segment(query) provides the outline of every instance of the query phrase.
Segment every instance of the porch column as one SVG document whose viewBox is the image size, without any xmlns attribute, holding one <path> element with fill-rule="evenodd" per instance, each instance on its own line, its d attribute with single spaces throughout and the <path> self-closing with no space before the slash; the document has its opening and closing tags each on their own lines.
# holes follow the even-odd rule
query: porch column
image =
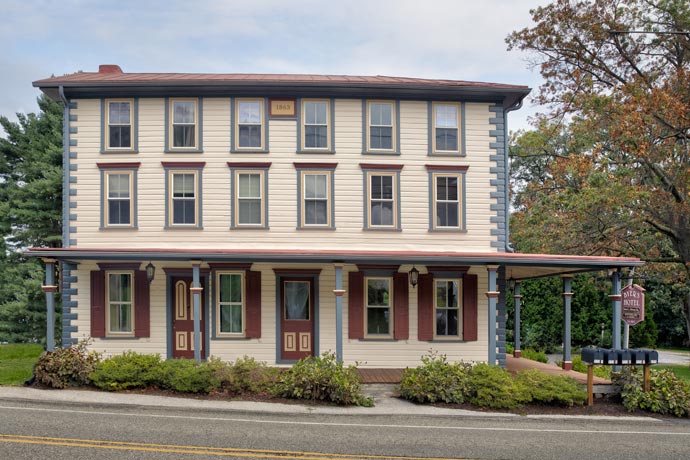
<svg viewBox="0 0 690 460">
<path fill-rule="evenodd" d="M 514 351 L 513 355 L 516 359 L 521 357 L 521 301 L 522 296 L 520 294 L 521 282 L 516 280 L 514 287 L 514 293 L 513 297 L 514 301 L 514 311 L 515 309 L 514 320 L 515 325 L 514 328 Z"/>
<path fill-rule="evenodd" d="M 200 285 L 200 262 L 196 261 L 192 262 L 193 274 L 193 287 L 190 289 L 193 297 L 193 307 L 194 329 L 194 358 L 197 362 L 201 362 L 201 329 L 200 306 L 200 297 L 203 289 Z"/>
<path fill-rule="evenodd" d="M 497 290 L 497 274 L 498 266 L 487 266 L 488 276 L 488 290 L 486 294 L 488 301 L 488 344 L 489 348 L 488 353 L 488 363 L 492 365 L 496 365 L 496 329 L 497 317 L 496 319 L 497 303 L 499 293 Z"/>
<path fill-rule="evenodd" d="M 564 326 L 563 341 L 564 345 L 563 352 L 563 359 L 562 368 L 565 370 L 572 370 L 571 343 L 571 311 L 572 289 L 572 275 L 562 275 L 563 283 L 564 312 Z"/>
<path fill-rule="evenodd" d="M 611 274 L 612 284 L 612 293 L 609 297 L 611 298 L 612 302 L 613 313 L 612 317 L 613 321 L 612 328 L 612 345 L 616 350 L 621 348 L 621 287 L 620 272 L 616 270 Z"/>
<path fill-rule="evenodd" d="M 55 264 L 56 260 L 54 259 L 44 259 L 46 270 L 45 285 L 41 286 L 46 296 L 46 307 L 47 311 L 46 324 L 46 351 L 54 351 L 54 335 L 55 327 L 54 312 L 55 308 L 54 299 L 54 294 L 56 289 L 54 277 Z"/>
<path fill-rule="evenodd" d="M 342 306 L 342 295 L 346 292 L 342 287 L 342 274 L 343 264 L 334 264 L 335 270 L 335 290 L 333 291 L 335 295 L 336 307 L 336 358 L 338 362 L 342 362 L 343 358 L 342 329 L 343 329 Z"/>
</svg>

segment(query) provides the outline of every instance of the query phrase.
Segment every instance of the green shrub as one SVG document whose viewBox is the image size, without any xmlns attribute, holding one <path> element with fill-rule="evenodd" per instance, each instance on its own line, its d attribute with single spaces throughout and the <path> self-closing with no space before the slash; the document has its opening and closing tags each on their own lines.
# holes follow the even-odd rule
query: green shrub
<svg viewBox="0 0 690 460">
<path fill-rule="evenodd" d="M 518 373 L 515 377 L 519 386 L 528 393 L 532 402 L 544 404 L 570 407 L 574 405 L 583 405 L 587 398 L 587 393 L 580 384 L 573 379 L 564 375 L 559 376 L 547 374 L 536 370 L 528 370 Z"/>
<path fill-rule="evenodd" d="M 521 350 L 521 357 L 527 359 L 543 363 L 548 363 L 548 357 L 545 352 L 529 348 L 525 348 L 527 349 Z"/>
<path fill-rule="evenodd" d="M 99 388 L 110 391 L 116 391 L 131 388 L 145 388 L 155 384 L 157 377 L 157 368 L 161 363 L 160 355 L 156 354 L 141 354 L 131 351 L 126 351 L 121 355 L 117 355 L 100 362 L 96 367 L 90 377 L 94 384 Z"/>
<path fill-rule="evenodd" d="M 422 365 L 414 368 L 404 370 L 401 382 L 398 388 L 402 397 L 409 400 L 421 403 L 433 403 L 439 401 L 447 403 L 464 403 L 470 390 L 469 383 L 469 376 L 472 366 L 468 363 L 448 363 L 446 355 L 439 355 L 433 352 L 421 358 Z"/>
<path fill-rule="evenodd" d="M 96 352 L 87 350 L 87 342 L 83 341 L 66 348 L 57 348 L 51 352 L 43 352 L 39 357 L 34 367 L 34 375 L 38 383 L 59 389 L 71 386 L 76 386 L 87 385 L 91 383 L 90 376 L 100 359 L 100 355 Z"/>
<path fill-rule="evenodd" d="M 193 360 L 187 359 L 170 359 L 172 360 L 161 361 L 153 370 L 151 383 L 161 389 L 165 389 L 185 393 L 208 393 L 220 387 L 220 380 L 217 378 L 218 370 L 226 366 L 219 360 L 212 360 L 202 363 L 197 363 Z"/>
<path fill-rule="evenodd" d="M 341 405 L 356 405 L 369 406 L 373 405 L 373 400 L 369 397 L 365 397 L 361 392 L 361 380 L 356 371 L 356 367 L 352 365 L 345 367 L 342 362 L 337 362 L 334 353 L 325 353 L 320 357 L 308 357 L 301 360 L 291 368 L 282 373 L 274 387 L 275 394 L 284 397 L 297 399 L 329 401 Z"/>
<path fill-rule="evenodd" d="M 518 408 L 531 400 L 530 392 L 508 372 L 502 368 L 483 363 L 474 366 L 471 371 L 469 380 L 470 390 L 469 402 L 474 405 L 498 409 L 513 409 Z"/>
<path fill-rule="evenodd" d="M 619 373 L 614 373 L 614 382 L 620 390 L 621 397 L 624 405 L 631 412 L 640 409 L 661 414 L 670 414 L 680 417 L 690 417 L 690 383 L 680 380 L 671 370 L 650 370 L 650 392 L 644 392 L 642 374 L 639 369 L 626 367 Z"/>
<path fill-rule="evenodd" d="M 598 377 L 606 379 L 611 381 L 612 375 L 612 366 L 603 366 L 595 365 L 593 370 L 593 374 Z M 587 373 L 588 364 L 582 361 L 582 357 L 576 355 L 572 357 L 572 370 L 583 373 Z M 562 362 L 558 362 L 559 365 Z"/>
<path fill-rule="evenodd" d="M 268 367 L 265 362 L 258 361 L 251 357 L 245 356 L 236 360 L 233 364 L 220 368 L 216 372 L 216 376 L 219 380 L 222 388 L 230 393 L 236 394 L 253 393 L 265 394 L 270 393 L 280 373 L 279 368 Z"/>
</svg>

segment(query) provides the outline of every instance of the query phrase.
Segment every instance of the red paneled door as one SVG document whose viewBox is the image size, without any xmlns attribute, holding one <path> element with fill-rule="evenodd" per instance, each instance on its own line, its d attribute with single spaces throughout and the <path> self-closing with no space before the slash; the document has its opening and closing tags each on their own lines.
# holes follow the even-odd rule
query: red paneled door
<svg viewBox="0 0 690 460">
<path fill-rule="evenodd" d="M 314 355 L 314 297 L 313 280 L 309 278 L 289 277 L 291 278 L 282 278 L 280 287 L 281 303 L 281 358 L 285 360 L 297 360 Z"/>
<path fill-rule="evenodd" d="M 172 324 L 173 332 L 172 336 L 173 344 L 173 358 L 194 358 L 194 331 L 193 298 L 190 289 L 192 286 L 192 277 L 172 277 Z M 201 358 L 205 357 L 204 336 L 205 327 L 204 300 L 203 290 L 200 299 L 201 331 Z M 201 285 L 203 288 L 203 281 Z"/>
</svg>

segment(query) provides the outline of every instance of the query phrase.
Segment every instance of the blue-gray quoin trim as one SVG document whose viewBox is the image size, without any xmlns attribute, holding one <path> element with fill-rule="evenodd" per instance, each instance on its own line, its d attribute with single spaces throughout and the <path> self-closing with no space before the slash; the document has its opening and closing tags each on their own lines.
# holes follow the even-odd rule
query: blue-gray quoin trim
<svg viewBox="0 0 690 460">
<path fill-rule="evenodd" d="M 297 177 L 297 230 L 335 230 L 335 195 L 334 172 L 337 165 L 335 164 L 331 167 L 296 167 Z M 302 173 L 304 172 L 310 172 L 326 174 L 329 176 L 330 185 L 329 190 L 328 204 L 330 208 L 330 225 L 326 226 L 304 226 L 302 220 L 302 207 L 304 200 L 303 194 Z"/>
<path fill-rule="evenodd" d="M 458 103 L 449 101 L 428 101 L 428 156 L 458 156 L 463 157 L 467 155 L 466 140 L 466 103 L 462 102 Z M 433 140 L 435 135 L 434 117 L 433 108 L 433 103 L 440 104 L 459 104 L 458 122 L 459 136 L 459 152 L 435 152 Z"/>
<path fill-rule="evenodd" d="M 296 103 L 297 119 L 296 133 L 297 135 L 297 153 L 312 154 L 335 154 L 335 98 L 298 98 Z M 303 140 L 303 133 L 304 129 L 303 122 L 303 113 L 302 108 L 303 102 L 314 100 L 329 101 L 329 124 L 328 128 L 330 140 L 328 148 L 324 149 L 308 148 L 310 149 L 304 148 L 302 144 Z"/>
<path fill-rule="evenodd" d="M 191 230 L 196 229 L 203 230 L 203 197 L 202 192 L 203 188 L 202 184 L 203 166 L 164 166 L 165 180 L 165 220 L 164 229 L 187 229 Z M 190 225 L 170 224 L 170 211 L 169 206 L 170 198 L 170 194 L 172 190 L 172 186 L 170 183 L 170 176 L 172 172 L 183 172 L 186 171 L 193 171 L 197 172 L 197 208 L 198 221 L 195 226 Z"/>
<path fill-rule="evenodd" d="M 164 116 L 165 122 L 165 128 L 164 133 L 165 137 L 164 150 L 165 153 L 203 153 L 203 98 L 199 97 L 165 97 L 165 112 Z M 197 101 L 197 130 L 198 134 L 197 143 L 197 147 L 193 149 L 191 148 L 172 147 L 170 144 L 170 129 L 172 121 L 170 120 L 171 104 L 173 101 L 180 100 L 188 100 L 193 99 Z"/>
<path fill-rule="evenodd" d="M 100 175 L 101 182 L 100 193 L 100 230 L 107 229 L 138 229 L 138 168 L 100 168 Z M 132 195 L 131 199 L 132 213 L 133 214 L 131 226 L 108 226 L 105 220 L 107 202 L 106 189 L 106 180 L 105 175 L 106 171 L 110 171 L 131 172 L 132 176 Z"/>
<path fill-rule="evenodd" d="M 401 201 L 400 178 L 400 169 L 374 169 L 362 168 L 363 178 L 363 230 L 372 231 L 402 231 L 401 220 L 401 209 L 402 205 Z M 370 227 L 369 210 L 369 187 L 368 181 L 369 173 L 376 175 L 394 175 L 395 185 L 396 189 L 395 200 L 396 225 L 391 227 Z"/>
<path fill-rule="evenodd" d="M 281 283 L 286 279 L 295 278 L 310 278 L 312 281 L 312 286 L 314 294 L 313 302 L 314 310 L 314 345 L 313 356 L 320 356 L 320 348 L 319 303 L 319 274 L 296 274 L 292 275 L 275 275 L 276 281 L 275 287 L 276 297 L 276 364 L 287 364 L 297 362 L 290 360 L 283 360 L 281 354 L 281 323 L 282 319 L 281 310 L 281 304 L 282 300 L 280 294 Z"/>
<path fill-rule="evenodd" d="M 448 170 L 449 171 L 437 170 L 429 170 L 428 174 L 429 194 L 428 198 L 429 208 L 429 232 L 467 233 L 466 220 L 466 171 Z M 434 174 L 439 175 L 454 176 L 458 176 L 460 180 L 459 192 L 461 195 L 460 207 L 459 211 L 460 227 L 456 229 L 452 228 L 435 228 L 434 222 L 435 196 L 435 191 Z"/>
<path fill-rule="evenodd" d="M 253 98 L 251 97 L 243 97 L 242 99 L 252 99 L 263 100 L 264 108 L 263 107 L 262 128 L 264 140 L 264 148 L 237 148 L 236 144 L 237 140 L 237 123 L 236 110 L 237 98 L 230 98 L 230 110 L 231 114 L 230 121 L 230 153 L 269 153 L 270 148 L 269 145 L 269 102 L 268 98 L 262 97 Z"/>
<path fill-rule="evenodd" d="M 488 122 L 495 128 L 489 131 L 490 135 L 496 139 L 490 143 L 490 149 L 494 151 L 490 157 L 490 159 L 493 164 L 490 169 L 491 176 L 490 185 L 496 187 L 496 191 L 491 192 L 491 198 L 496 201 L 491 206 L 491 210 L 490 223 L 496 224 L 496 228 L 491 230 L 491 235 L 496 238 L 491 242 L 491 246 L 502 252 L 506 252 L 507 242 L 507 208 L 508 204 L 506 198 L 507 186 L 505 145 L 506 133 L 502 105 L 494 104 L 488 108 L 492 115 Z"/>
<path fill-rule="evenodd" d="M 78 327 L 71 324 L 78 319 L 78 303 L 77 298 L 78 290 L 75 286 L 78 284 L 77 265 L 73 263 L 61 262 L 62 278 L 61 294 L 62 306 L 62 346 L 65 347 L 78 342 L 78 338 L 72 338 L 72 333 L 78 333 Z"/>
<path fill-rule="evenodd" d="M 368 99 L 362 99 L 362 153 L 368 155 L 401 155 L 400 138 L 400 100 Z M 368 127 L 368 102 L 378 102 L 376 101 L 393 103 L 395 112 L 394 146 L 393 150 L 370 150 L 368 147 L 369 132 Z"/>
<path fill-rule="evenodd" d="M 269 223 L 269 203 L 268 199 L 269 183 L 269 167 L 261 166 L 245 166 L 240 164 L 234 165 L 230 162 L 229 166 L 230 170 L 230 184 L 231 188 L 230 199 L 230 229 L 243 230 L 265 230 L 270 228 Z M 263 182 L 263 188 L 264 224 L 260 226 L 244 225 L 241 226 L 236 224 L 236 217 L 237 209 L 235 209 L 236 187 L 236 174 L 244 171 L 258 171 L 262 172 Z"/>
<path fill-rule="evenodd" d="M 138 132 L 139 128 L 138 123 L 138 106 L 139 100 L 138 96 L 133 98 L 100 98 L 100 105 L 101 120 L 100 125 L 100 153 L 129 154 L 138 153 Z M 106 117 L 106 100 L 115 100 L 130 101 L 132 102 L 131 123 L 131 129 L 132 149 L 108 149 L 106 140 L 108 136 L 108 133 L 106 123 L 107 118 Z"/>
</svg>

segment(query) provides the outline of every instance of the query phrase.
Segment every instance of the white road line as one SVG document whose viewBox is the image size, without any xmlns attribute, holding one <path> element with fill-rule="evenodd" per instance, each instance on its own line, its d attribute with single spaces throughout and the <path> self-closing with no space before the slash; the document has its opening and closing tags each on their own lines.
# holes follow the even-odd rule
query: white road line
<svg viewBox="0 0 690 460">
<path fill-rule="evenodd" d="M 91 411 L 63 409 L 34 408 L 10 406 L 0 406 L 0 409 L 23 411 L 50 412 L 114 416 L 123 417 L 154 418 L 232 422 L 245 423 L 312 426 L 328 426 L 362 428 L 379 428 L 412 429 L 464 431 L 518 432 L 552 433 L 587 434 L 600 434 L 670 436 L 685 436 L 690 437 L 690 432 L 636 431 L 595 430 L 559 429 L 533 428 L 483 427 L 453 426 L 422 425 L 383 424 L 363 423 L 308 422 L 298 421 L 266 420 L 260 420 L 237 418 L 188 416 L 181 415 L 147 414 L 138 414 L 98 411 Z"/>
</svg>

